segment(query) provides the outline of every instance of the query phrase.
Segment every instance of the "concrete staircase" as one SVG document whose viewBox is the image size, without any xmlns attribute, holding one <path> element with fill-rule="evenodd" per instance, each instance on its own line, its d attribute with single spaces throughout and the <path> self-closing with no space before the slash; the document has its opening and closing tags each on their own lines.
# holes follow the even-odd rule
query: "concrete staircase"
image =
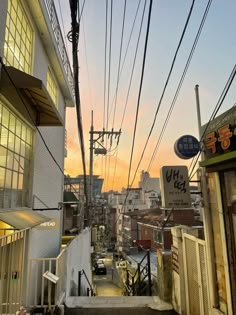
<svg viewBox="0 0 236 315">
<path fill-rule="evenodd" d="M 65 309 L 65 315 L 127 315 L 175 315 L 177 314 L 173 309 L 171 305 L 162 301 L 158 297 L 140 296 L 123 296 L 105 297 L 97 296 L 95 297 L 69 297 L 66 302 Z"/>
</svg>

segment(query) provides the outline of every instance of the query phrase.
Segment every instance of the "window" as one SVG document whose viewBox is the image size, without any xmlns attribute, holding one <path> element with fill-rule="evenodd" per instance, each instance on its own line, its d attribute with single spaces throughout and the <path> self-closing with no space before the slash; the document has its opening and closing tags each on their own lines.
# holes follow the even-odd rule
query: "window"
<svg viewBox="0 0 236 315">
<path fill-rule="evenodd" d="M 159 230 L 155 230 L 157 229 L 153 230 L 153 236 L 154 242 L 159 244 L 163 244 L 163 232 Z"/>
<path fill-rule="evenodd" d="M 27 125 L 5 106 L 5 105 L 0 99 L 0 208 L 7 208 L 27 206 L 28 202 L 30 165 L 30 161 L 32 152 L 33 131 Z"/>
<path fill-rule="evenodd" d="M 8 8 L 7 17 L 5 38 L 4 49 L 4 55 L 5 63 L 27 73 L 31 73 L 32 60 L 33 36 L 33 32 L 28 19 L 24 10 L 21 4 L 20 0 L 8 0 Z"/>
<path fill-rule="evenodd" d="M 47 88 L 48 92 L 51 97 L 51 98 L 54 103 L 56 107 L 57 105 L 57 91 L 56 82 L 54 78 L 50 69 L 48 69 L 47 78 Z"/>
</svg>

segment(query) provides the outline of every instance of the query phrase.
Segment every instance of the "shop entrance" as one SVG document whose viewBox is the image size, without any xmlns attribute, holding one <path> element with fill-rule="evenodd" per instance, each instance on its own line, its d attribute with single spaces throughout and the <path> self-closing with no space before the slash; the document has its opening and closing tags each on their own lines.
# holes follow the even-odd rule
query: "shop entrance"
<svg viewBox="0 0 236 315">
<path fill-rule="evenodd" d="M 231 287 L 231 295 L 232 301 L 233 313 L 236 314 L 236 294 L 235 296 L 236 288 L 236 169 L 229 170 L 220 172 L 220 178 L 222 193 L 222 199 L 224 211 L 224 219 L 226 235 L 227 249 L 228 256 L 229 268 Z"/>
</svg>

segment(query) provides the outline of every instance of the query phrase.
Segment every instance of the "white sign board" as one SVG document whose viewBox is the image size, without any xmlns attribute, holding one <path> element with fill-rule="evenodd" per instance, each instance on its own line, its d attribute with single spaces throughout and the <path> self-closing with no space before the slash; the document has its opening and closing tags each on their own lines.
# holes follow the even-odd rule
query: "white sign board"
<svg viewBox="0 0 236 315">
<path fill-rule="evenodd" d="M 162 207 L 167 208 L 191 208 L 191 202 L 189 186 L 188 174 L 188 170 L 186 166 L 163 166 L 160 173 L 161 181 L 161 187 Z"/>
<path fill-rule="evenodd" d="M 46 271 L 43 275 L 43 276 L 52 282 L 56 284 L 59 280 L 59 277 L 55 275 L 49 271 Z"/>
<path fill-rule="evenodd" d="M 126 268 L 126 261 L 119 261 L 117 262 L 116 263 L 116 268 Z"/>
</svg>

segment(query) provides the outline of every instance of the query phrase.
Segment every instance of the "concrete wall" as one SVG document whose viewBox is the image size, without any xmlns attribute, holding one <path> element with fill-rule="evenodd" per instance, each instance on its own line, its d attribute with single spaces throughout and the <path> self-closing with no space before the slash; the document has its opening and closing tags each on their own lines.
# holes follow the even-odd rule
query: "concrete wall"
<svg viewBox="0 0 236 315">
<path fill-rule="evenodd" d="M 46 257 L 57 257 L 60 251 L 61 239 L 61 229 L 62 215 L 62 210 L 46 210 L 48 211 L 38 212 L 52 219 L 51 222 L 55 222 L 55 226 L 37 226 L 31 230 L 31 233 L 29 247 L 29 258 Z"/>
<path fill-rule="evenodd" d="M 35 154 L 33 172 L 34 172 L 33 181 L 33 189 L 32 193 L 34 197 L 33 199 L 32 206 L 34 209 L 49 208 L 58 208 L 58 203 L 63 201 L 63 190 L 64 176 L 62 172 L 60 171 L 64 169 L 64 127 L 44 127 L 39 129 L 40 130 L 52 154 L 61 168 L 60 170 L 46 148 L 42 140 L 39 136 L 39 134 L 36 134 L 35 145 Z"/>
<path fill-rule="evenodd" d="M 70 296 L 78 296 L 78 277 L 79 271 L 84 270 L 91 284 L 92 282 L 91 259 L 91 230 L 87 228 L 81 232 L 81 234 L 72 241 L 69 246 L 67 254 L 67 275 L 66 294 L 66 298 Z M 86 295 L 86 290 L 89 286 L 86 280 L 84 274 L 81 279 L 81 295 Z"/>
<path fill-rule="evenodd" d="M 29 259 L 36 258 L 55 258 L 59 255 L 61 242 L 61 226 L 62 210 L 49 210 L 42 213 L 53 220 L 48 221 L 56 224 L 51 226 L 49 225 L 40 225 L 33 228 L 29 231 L 29 241 L 27 259 L 27 266 L 29 267 Z M 37 291 L 37 298 L 39 299 L 41 295 L 41 281 L 42 263 L 39 262 L 38 269 L 38 278 L 36 281 L 36 265 L 34 262 L 31 266 L 31 276 L 30 287 L 31 289 L 35 287 L 37 281 L 38 290 Z M 32 305 L 34 301 L 34 290 L 30 290 L 26 299 L 28 305 Z M 52 268 L 51 272 L 55 274 L 55 264 L 52 264 Z M 48 262 L 46 262 L 45 267 L 45 271 L 49 270 Z M 29 273 L 29 269 L 27 270 Z"/>
</svg>

